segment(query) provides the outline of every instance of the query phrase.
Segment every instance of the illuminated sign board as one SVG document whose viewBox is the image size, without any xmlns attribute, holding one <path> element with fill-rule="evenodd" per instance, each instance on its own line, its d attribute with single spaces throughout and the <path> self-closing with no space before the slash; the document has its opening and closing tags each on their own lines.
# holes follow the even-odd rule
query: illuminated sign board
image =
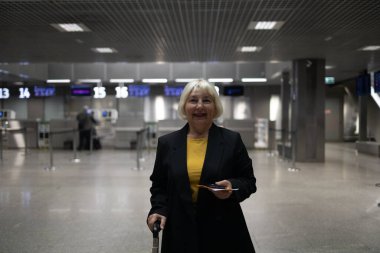
<svg viewBox="0 0 380 253">
<path fill-rule="evenodd" d="M 39 97 L 45 97 L 54 96 L 55 94 L 55 87 L 51 86 L 34 86 L 34 96 Z"/>
<path fill-rule="evenodd" d="M 8 99 L 10 97 L 10 93 L 8 88 L 0 88 L 0 99 Z"/>
<path fill-rule="evenodd" d="M 90 86 L 82 85 L 73 85 L 70 87 L 71 95 L 72 96 L 91 96 L 92 94 L 92 88 Z"/>
<path fill-rule="evenodd" d="M 166 96 L 170 96 L 168 97 L 172 96 L 176 97 L 180 96 L 184 88 L 184 86 L 170 86 L 166 85 L 164 88 L 164 95 Z"/>
<path fill-rule="evenodd" d="M 129 85 L 128 88 L 128 92 L 130 97 L 144 97 L 149 96 L 150 92 L 150 87 L 147 85 Z"/>
<path fill-rule="evenodd" d="M 237 85 L 235 86 L 225 86 L 223 89 L 223 95 L 226 96 L 243 96 L 244 94 L 244 86 Z"/>
</svg>

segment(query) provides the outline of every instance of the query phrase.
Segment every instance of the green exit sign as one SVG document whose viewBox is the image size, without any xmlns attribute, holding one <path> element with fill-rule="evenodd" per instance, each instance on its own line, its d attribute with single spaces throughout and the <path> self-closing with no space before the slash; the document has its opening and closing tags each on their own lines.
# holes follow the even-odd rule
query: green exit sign
<svg viewBox="0 0 380 253">
<path fill-rule="evenodd" d="M 325 77 L 325 84 L 329 84 L 328 85 L 336 83 L 335 82 L 335 78 L 333 77 Z"/>
</svg>

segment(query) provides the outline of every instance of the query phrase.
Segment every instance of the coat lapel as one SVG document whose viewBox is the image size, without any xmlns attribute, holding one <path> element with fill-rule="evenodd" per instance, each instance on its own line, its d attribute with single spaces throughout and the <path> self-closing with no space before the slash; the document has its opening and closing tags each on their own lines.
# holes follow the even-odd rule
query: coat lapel
<svg viewBox="0 0 380 253">
<path fill-rule="evenodd" d="M 218 177 L 219 167 L 220 160 L 223 155 L 223 140 L 221 136 L 217 126 L 213 124 L 209 131 L 207 148 L 206 153 L 205 159 L 200 180 L 200 184 L 205 184 L 214 183 Z"/>
<path fill-rule="evenodd" d="M 187 140 L 188 124 L 187 124 L 180 130 L 179 130 L 178 134 L 175 138 L 174 143 L 171 154 L 172 158 L 172 164 L 171 166 L 176 179 L 176 183 L 177 189 L 181 198 L 185 202 L 190 205 L 192 204 L 191 190 L 189 180 L 187 169 Z"/>
</svg>

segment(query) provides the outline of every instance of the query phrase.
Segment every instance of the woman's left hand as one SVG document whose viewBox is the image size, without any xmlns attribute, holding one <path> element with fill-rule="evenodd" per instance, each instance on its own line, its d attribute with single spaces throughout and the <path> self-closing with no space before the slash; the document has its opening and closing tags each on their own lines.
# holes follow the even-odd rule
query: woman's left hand
<svg viewBox="0 0 380 253">
<path fill-rule="evenodd" d="M 221 186 L 224 186 L 226 190 L 218 191 L 212 191 L 215 196 L 220 199 L 226 199 L 230 197 L 232 193 L 232 185 L 230 181 L 226 180 L 222 180 L 214 183 Z"/>
</svg>

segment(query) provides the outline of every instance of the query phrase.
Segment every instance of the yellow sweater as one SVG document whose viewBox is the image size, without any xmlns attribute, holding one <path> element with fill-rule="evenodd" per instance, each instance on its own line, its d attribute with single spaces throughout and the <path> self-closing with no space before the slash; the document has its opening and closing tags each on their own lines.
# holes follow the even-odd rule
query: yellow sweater
<svg viewBox="0 0 380 253">
<path fill-rule="evenodd" d="M 200 179 L 201 175 L 207 147 L 208 139 L 206 138 L 193 138 L 187 137 L 187 167 L 190 184 L 192 195 L 192 200 L 194 204 L 197 200 L 198 190 L 198 186 Z"/>
</svg>

